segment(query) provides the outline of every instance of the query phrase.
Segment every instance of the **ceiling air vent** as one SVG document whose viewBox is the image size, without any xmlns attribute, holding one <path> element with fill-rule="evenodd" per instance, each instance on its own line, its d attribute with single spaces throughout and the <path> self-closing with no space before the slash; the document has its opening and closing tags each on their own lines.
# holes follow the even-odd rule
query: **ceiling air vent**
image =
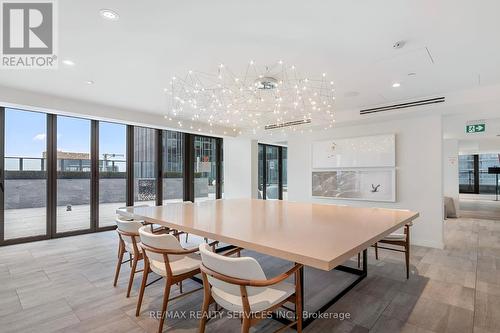
<svg viewBox="0 0 500 333">
<path fill-rule="evenodd" d="M 440 103 L 445 102 L 445 97 L 438 97 L 436 98 L 428 99 L 410 102 L 391 105 L 380 107 L 361 110 L 360 113 L 362 115 L 381 112 L 386 111 L 401 109 L 432 104 Z"/>
<path fill-rule="evenodd" d="M 295 126 L 300 125 L 307 124 L 311 123 L 311 119 L 304 119 L 302 120 L 292 121 L 274 124 L 267 125 L 265 126 L 265 130 L 269 130 L 281 128 L 286 127 Z"/>
</svg>

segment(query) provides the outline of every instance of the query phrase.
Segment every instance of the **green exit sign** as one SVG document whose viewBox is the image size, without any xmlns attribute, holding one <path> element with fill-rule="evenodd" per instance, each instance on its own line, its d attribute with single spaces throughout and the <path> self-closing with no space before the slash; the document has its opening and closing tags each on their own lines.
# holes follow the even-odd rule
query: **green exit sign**
<svg viewBox="0 0 500 333">
<path fill-rule="evenodd" d="M 484 123 L 482 124 L 478 124 L 466 125 L 466 133 L 476 133 L 485 132 L 485 129 L 486 127 Z"/>
</svg>

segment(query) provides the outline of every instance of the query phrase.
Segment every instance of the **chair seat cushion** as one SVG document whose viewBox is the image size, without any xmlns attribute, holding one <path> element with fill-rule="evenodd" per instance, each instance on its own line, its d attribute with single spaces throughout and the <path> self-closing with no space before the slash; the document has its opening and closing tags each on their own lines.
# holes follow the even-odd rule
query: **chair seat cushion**
<svg viewBox="0 0 500 333">
<path fill-rule="evenodd" d="M 295 286 L 291 283 L 284 282 L 268 287 L 262 287 L 263 291 L 257 294 L 248 297 L 250 308 L 252 312 L 259 312 L 264 311 L 275 305 L 280 303 L 290 296 L 294 294 L 295 290 Z M 228 293 L 221 289 L 212 286 L 212 295 L 215 301 L 224 308 L 230 311 L 242 313 L 243 309 L 241 296 Z"/>
<path fill-rule="evenodd" d="M 388 234 L 385 238 L 384 236 L 384 240 L 404 240 L 406 239 L 406 235 L 405 234 L 393 233 L 389 235 Z"/>
<path fill-rule="evenodd" d="M 134 250 L 133 245 L 132 243 L 125 242 L 125 248 L 127 252 L 134 254 Z M 137 242 L 137 246 L 139 253 L 142 253 L 142 249 L 141 244 L 140 242 Z"/>
<path fill-rule="evenodd" d="M 201 262 L 199 255 L 193 254 L 184 256 L 183 258 L 174 261 L 170 261 L 170 265 L 173 275 L 178 275 L 193 271 L 194 270 L 199 269 Z M 150 266 L 152 271 L 162 276 L 166 277 L 167 275 L 165 264 L 163 261 L 150 260 Z"/>
</svg>

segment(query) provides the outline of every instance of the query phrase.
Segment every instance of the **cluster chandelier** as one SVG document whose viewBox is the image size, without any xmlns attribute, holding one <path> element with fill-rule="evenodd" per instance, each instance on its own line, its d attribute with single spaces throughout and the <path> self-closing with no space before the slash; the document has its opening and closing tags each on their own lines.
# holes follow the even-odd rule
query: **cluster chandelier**
<svg viewBox="0 0 500 333">
<path fill-rule="evenodd" d="M 333 103 L 335 99 L 334 94 L 334 82 L 328 79 L 326 73 L 321 74 L 318 78 L 313 78 L 300 74 L 294 65 L 289 66 L 280 61 L 272 65 L 259 66 L 250 60 L 243 72 L 236 74 L 221 63 L 213 74 L 191 70 L 182 77 L 173 77 L 165 91 L 168 95 L 167 102 L 169 111 L 164 117 L 182 127 L 183 120 L 199 121 L 207 123 L 211 126 L 218 125 L 232 128 L 235 132 L 241 129 L 248 129 L 255 133 L 261 130 L 277 129 L 293 131 L 308 124 L 332 126 L 334 121 Z"/>
</svg>

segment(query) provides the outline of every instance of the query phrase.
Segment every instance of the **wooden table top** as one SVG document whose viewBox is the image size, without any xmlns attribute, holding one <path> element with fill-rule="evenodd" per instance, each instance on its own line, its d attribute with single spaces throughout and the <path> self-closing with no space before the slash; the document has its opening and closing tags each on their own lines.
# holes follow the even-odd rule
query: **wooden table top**
<svg viewBox="0 0 500 333">
<path fill-rule="evenodd" d="M 128 207 L 117 210 L 118 214 L 127 215 L 150 222 L 223 242 L 272 256 L 324 270 L 330 270 L 334 268 L 399 228 L 417 218 L 419 214 L 411 211 L 374 208 L 363 208 L 346 206 L 250 199 L 226 199 L 191 203 L 170 203 L 163 206 L 151 207 Z"/>
</svg>

